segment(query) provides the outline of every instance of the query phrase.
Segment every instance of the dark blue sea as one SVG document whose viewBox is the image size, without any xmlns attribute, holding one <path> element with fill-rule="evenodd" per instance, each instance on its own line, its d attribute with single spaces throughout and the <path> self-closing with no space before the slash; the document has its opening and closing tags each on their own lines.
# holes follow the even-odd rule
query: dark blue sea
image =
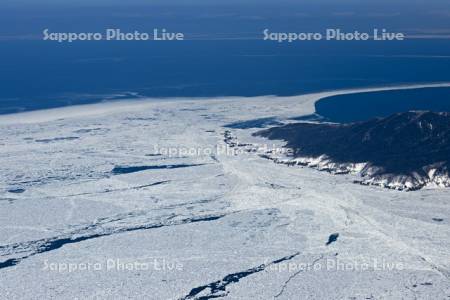
<svg viewBox="0 0 450 300">
<path fill-rule="evenodd" d="M 263 28 L 281 31 L 320 31 L 328 27 L 338 27 L 348 30 L 368 30 L 381 25 L 390 28 L 414 28 L 420 20 L 420 32 L 432 31 L 436 28 L 448 28 L 449 18 L 432 17 L 419 9 L 391 4 L 383 7 L 359 6 L 345 7 L 341 5 L 329 6 L 329 12 L 319 6 L 243 7 L 189 7 L 177 6 L 137 8 L 129 7 L 108 8 L 36 7 L 5 7 L 0 13 L 0 114 L 30 110 L 127 98 L 152 97 L 202 97 L 275 95 L 286 96 L 312 92 L 347 88 L 450 81 L 450 39 L 412 39 L 394 42 L 366 41 L 318 41 L 286 43 L 280 44 L 273 41 L 262 41 Z M 42 41 L 42 29 L 47 28 L 54 32 L 71 32 L 102 31 L 106 28 L 121 28 L 125 31 L 135 30 L 146 31 L 163 27 L 173 31 L 185 32 L 187 40 L 178 42 L 122 41 L 100 41 L 65 43 Z M 340 10 L 353 11 L 354 16 L 337 14 Z M 401 18 L 391 14 L 402 9 Z"/>
<path fill-rule="evenodd" d="M 370 92 L 340 95 L 324 98 L 315 103 L 316 113 L 323 117 L 328 121 L 340 123 L 347 123 L 363 121 L 370 119 L 389 116 L 393 114 L 412 110 L 417 111 L 450 112 L 450 87 L 437 87 L 435 88 L 427 88 Z"/>
</svg>

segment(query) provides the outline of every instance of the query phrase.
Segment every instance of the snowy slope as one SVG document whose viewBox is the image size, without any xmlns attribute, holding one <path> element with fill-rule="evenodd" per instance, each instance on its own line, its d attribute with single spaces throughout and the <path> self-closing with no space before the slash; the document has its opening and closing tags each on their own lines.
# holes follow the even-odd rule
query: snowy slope
<svg viewBox="0 0 450 300">
<path fill-rule="evenodd" d="M 292 149 L 291 154 L 282 159 L 275 157 L 271 159 L 277 162 L 292 165 L 304 165 L 337 174 L 348 173 L 355 173 L 362 177 L 360 183 L 368 185 L 379 185 L 387 188 L 410 191 L 419 189 L 428 186 L 450 187 L 450 113 L 444 113 L 416 111 L 409 111 L 395 114 L 389 117 L 372 119 L 367 121 L 347 124 L 301 122 L 297 123 L 273 127 L 256 132 L 255 135 L 264 137 L 274 140 L 286 140 L 286 148 Z"/>
</svg>

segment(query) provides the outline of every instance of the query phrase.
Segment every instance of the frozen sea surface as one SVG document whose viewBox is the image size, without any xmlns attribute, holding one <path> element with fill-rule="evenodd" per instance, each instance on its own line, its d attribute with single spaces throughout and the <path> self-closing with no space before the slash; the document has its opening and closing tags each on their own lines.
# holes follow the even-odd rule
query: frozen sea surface
<svg viewBox="0 0 450 300">
<path fill-rule="evenodd" d="M 208 299 L 224 297 L 230 299 L 445 299 L 450 298 L 450 222 L 449 190 L 429 189 L 407 193 L 353 184 L 348 175 L 337 176 L 305 168 L 275 164 L 250 151 L 232 152 L 221 151 L 231 143 L 261 145 L 268 142 L 250 135 L 261 128 L 251 126 L 224 126 L 250 120 L 286 120 L 314 113 L 315 100 L 340 93 L 330 92 L 292 97 L 269 97 L 153 102 L 142 101 L 92 105 L 0 117 L 0 299 Z M 190 153 L 187 149 L 208 150 Z"/>
</svg>

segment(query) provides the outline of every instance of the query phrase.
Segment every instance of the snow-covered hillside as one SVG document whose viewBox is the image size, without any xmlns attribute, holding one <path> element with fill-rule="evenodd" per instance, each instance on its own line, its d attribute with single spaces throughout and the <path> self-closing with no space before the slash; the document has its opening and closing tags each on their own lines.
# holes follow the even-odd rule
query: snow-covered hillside
<svg viewBox="0 0 450 300">
<path fill-rule="evenodd" d="M 284 158 L 274 157 L 268 157 L 276 162 L 291 165 L 302 165 L 337 174 L 353 173 L 360 175 L 361 179 L 356 181 L 366 185 L 376 185 L 393 189 L 410 191 L 417 190 L 428 186 L 450 188 L 450 114 L 445 112 L 417 111 L 409 111 L 395 114 L 385 118 L 377 118 L 361 122 L 345 124 L 300 122 L 281 126 L 275 126 L 257 132 L 253 135 L 266 137 L 272 140 L 283 140 L 287 142 L 285 148 L 291 149 L 291 153 Z"/>
</svg>

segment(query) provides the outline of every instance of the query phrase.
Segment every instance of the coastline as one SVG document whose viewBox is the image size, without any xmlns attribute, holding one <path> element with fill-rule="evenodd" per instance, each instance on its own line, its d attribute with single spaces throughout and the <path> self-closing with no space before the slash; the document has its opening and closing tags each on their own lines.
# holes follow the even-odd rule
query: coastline
<svg viewBox="0 0 450 300">
<path fill-rule="evenodd" d="M 261 299 L 270 299 L 299 268 L 291 272 L 283 262 L 300 266 L 316 265 L 321 268 L 302 273 L 302 280 L 293 280 L 284 295 L 295 299 L 303 289 L 310 291 L 319 282 L 329 289 L 323 292 L 328 295 L 336 292 L 335 282 L 340 282 L 342 296 L 354 296 L 346 287 L 365 275 L 367 283 L 378 282 L 379 286 L 368 285 L 360 287 L 364 295 L 386 296 L 386 288 L 405 294 L 417 283 L 433 298 L 441 299 L 446 293 L 449 256 L 445 250 L 450 247 L 448 190 L 426 189 L 408 193 L 354 184 L 351 175 L 338 176 L 308 168 L 293 168 L 271 162 L 252 153 L 214 153 L 161 155 L 161 149 L 214 149 L 227 143 L 225 124 L 274 116 L 281 118 L 312 113 L 316 99 L 335 94 L 336 90 L 288 98 L 272 97 L 129 103 L 125 101 L 41 111 L 15 115 L 10 126 L 2 126 L 1 171 L 0 223 L 4 242 L 0 250 L 0 270 L 5 293 L 13 298 L 34 298 L 57 294 L 47 287 L 66 287 L 62 296 L 80 295 L 84 297 L 119 287 L 126 296 L 137 290 L 160 299 L 180 299 L 201 287 L 235 276 L 271 262 L 281 262 L 267 272 L 253 273 L 227 290 L 233 298 L 247 295 L 259 283 L 264 285 L 254 297 Z M 181 263 L 183 271 L 110 269 L 106 272 L 82 269 L 86 264 L 105 261 L 156 262 L 160 265 Z M 237 142 L 268 143 L 251 135 L 256 129 L 232 130 Z M 349 272 L 338 265 L 360 266 L 384 261 L 398 268 L 389 270 L 380 267 Z M 81 268 L 72 272 L 59 271 L 46 266 L 65 266 L 70 263 Z M 26 290 L 16 289 L 18 281 L 25 283 Z M 36 124 L 46 118 L 56 121 Z M 99 282 L 100 288 L 85 282 Z M 429 282 L 433 285 L 422 286 L 420 282 Z M 119 284 L 125 280 L 129 284 L 125 287 Z"/>
<path fill-rule="evenodd" d="M 206 104 L 212 103 L 233 101 L 261 101 L 274 100 L 281 101 L 285 100 L 289 101 L 296 100 L 306 103 L 313 109 L 310 113 L 314 113 L 314 103 L 324 98 L 338 95 L 397 90 L 445 87 L 450 87 L 450 82 L 445 82 L 441 83 L 425 83 L 415 84 L 386 86 L 336 90 L 305 94 L 293 96 L 276 96 L 272 95 L 252 97 L 226 97 L 204 98 L 171 98 L 167 99 L 157 98 L 143 98 L 138 100 L 134 99 L 130 100 L 123 99 L 121 100 L 79 105 L 68 106 L 56 108 L 29 111 L 10 114 L 0 115 L 0 125 L 27 124 L 47 122 L 62 119 L 84 117 L 92 117 L 113 114 L 121 112 L 131 112 L 153 107 L 156 105 L 176 103 L 180 103 L 184 104 L 192 102 Z"/>
</svg>

